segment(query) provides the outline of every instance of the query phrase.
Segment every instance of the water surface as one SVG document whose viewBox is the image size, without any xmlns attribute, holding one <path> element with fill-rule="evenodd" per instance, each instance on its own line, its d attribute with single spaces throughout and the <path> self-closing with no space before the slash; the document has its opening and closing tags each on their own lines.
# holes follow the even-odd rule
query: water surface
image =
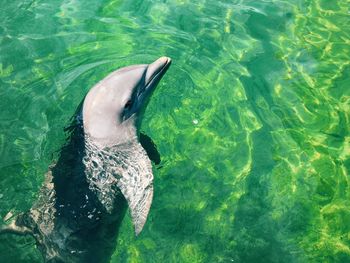
<svg viewBox="0 0 350 263">
<path fill-rule="evenodd" d="M 64 128 L 89 88 L 114 69 L 130 64 L 150 62 L 163 55 L 172 57 L 173 64 L 154 94 L 145 113 L 141 129 L 156 142 L 163 162 L 155 168 L 155 196 L 147 224 L 139 238 L 134 236 L 130 215 L 126 216 L 121 227 L 117 247 L 110 262 L 350 262 L 350 61 L 350 17 L 348 0 L 263 0 L 259 1 L 245 0 L 170 0 L 166 1 L 116 0 L 63 0 L 59 1 L 33 0 L 2 0 L 0 13 L 0 218 L 10 211 L 17 213 L 31 207 L 49 164 L 55 160 L 65 140 Z M 0 236 L 0 253 L 2 262 L 43 262 L 32 237 Z"/>
</svg>

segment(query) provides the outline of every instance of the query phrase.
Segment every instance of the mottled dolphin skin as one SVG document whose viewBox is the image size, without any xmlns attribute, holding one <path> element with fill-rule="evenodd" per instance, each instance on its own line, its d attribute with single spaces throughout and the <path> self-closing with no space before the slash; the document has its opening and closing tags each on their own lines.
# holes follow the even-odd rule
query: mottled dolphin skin
<svg viewBox="0 0 350 263">
<path fill-rule="evenodd" d="M 67 128 L 69 135 L 66 145 L 61 149 L 59 157 L 56 163 L 50 167 L 45 177 L 45 181 L 39 193 L 39 197 L 30 210 L 17 216 L 10 224 L 1 226 L 0 233 L 30 234 L 34 236 L 46 262 L 108 262 L 115 247 L 116 238 L 119 226 L 128 204 L 131 214 L 136 236 L 140 233 L 146 221 L 153 197 L 153 178 L 151 162 L 144 149 L 139 142 L 137 130 L 140 115 L 157 84 L 170 66 L 171 60 L 165 56 L 148 65 L 136 65 L 123 68 L 113 72 L 94 86 L 88 93 L 78 109 L 71 126 Z"/>
</svg>

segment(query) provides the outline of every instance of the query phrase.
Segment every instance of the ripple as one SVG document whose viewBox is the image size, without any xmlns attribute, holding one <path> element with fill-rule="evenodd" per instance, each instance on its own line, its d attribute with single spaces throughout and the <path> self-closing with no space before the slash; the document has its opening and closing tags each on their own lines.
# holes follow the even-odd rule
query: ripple
<svg viewBox="0 0 350 263">
<path fill-rule="evenodd" d="M 54 3 L 36 1 L 8 2 L 0 11 L 0 78 L 0 118 L 1 216 L 11 210 L 22 211 L 29 207 L 34 198 L 48 164 L 54 160 L 65 140 L 63 129 L 89 88 L 113 70 L 126 65 L 149 62 L 163 55 L 170 56 L 174 62 L 156 90 L 145 113 L 141 128 L 153 139 L 162 157 L 162 169 L 155 169 L 155 196 L 149 219 L 141 236 L 135 239 L 130 219 L 124 219 L 118 240 L 118 246 L 110 261 L 163 262 L 167 260 L 199 262 L 258 262 L 263 259 L 269 262 L 319 262 L 326 258 L 334 262 L 348 262 L 350 257 L 347 221 L 349 217 L 349 111 L 349 54 L 350 32 L 346 26 L 349 19 L 348 4 L 343 1 L 323 1 L 252 0 L 214 1 L 199 0 L 141 1 L 97 1 L 66 0 Z M 34 243 L 14 257 L 6 252 L 15 250 L 6 246 L 10 238 L 0 240 L 0 250 L 5 260 L 21 261 L 34 258 Z"/>
</svg>

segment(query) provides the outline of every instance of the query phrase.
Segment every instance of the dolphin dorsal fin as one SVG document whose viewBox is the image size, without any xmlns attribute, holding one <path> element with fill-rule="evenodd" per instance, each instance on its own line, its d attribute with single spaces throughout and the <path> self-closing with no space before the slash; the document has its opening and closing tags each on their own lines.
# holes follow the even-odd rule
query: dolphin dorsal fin
<svg viewBox="0 0 350 263">
<path fill-rule="evenodd" d="M 132 158 L 132 162 L 126 161 L 127 169 L 123 171 L 120 179 L 118 180 L 117 185 L 127 201 L 129 206 L 136 236 L 142 231 L 142 230 L 147 218 L 151 205 L 153 197 L 153 175 L 151 162 L 142 146 L 138 142 L 133 144 L 133 147 L 129 147 Z"/>
</svg>

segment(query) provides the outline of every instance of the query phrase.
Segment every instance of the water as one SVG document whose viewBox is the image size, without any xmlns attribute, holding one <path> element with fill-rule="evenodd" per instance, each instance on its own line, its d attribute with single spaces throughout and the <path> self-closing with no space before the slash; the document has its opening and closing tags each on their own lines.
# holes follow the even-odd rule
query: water
<svg viewBox="0 0 350 263">
<path fill-rule="evenodd" d="M 129 64 L 148 63 L 162 55 L 172 57 L 173 64 L 154 94 L 145 113 L 142 129 L 157 145 L 163 162 L 155 168 L 155 195 L 149 218 L 141 235 L 135 238 L 129 214 L 124 218 L 112 262 L 350 262 L 350 122 L 350 17 L 348 0 L 267 0 L 261 1 L 239 0 L 224 1 L 186 0 L 153 1 L 127 0 L 84 1 L 80 0 L 46 1 L 16 1 L 2 0 L 0 14 L 0 214 L 3 218 L 10 211 L 15 214 L 32 206 L 49 164 L 56 158 L 65 138 L 63 128 L 90 87 L 112 70 Z M 32 238 L 5 235 L 0 237 L 1 262 L 42 262 Z"/>
</svg>

